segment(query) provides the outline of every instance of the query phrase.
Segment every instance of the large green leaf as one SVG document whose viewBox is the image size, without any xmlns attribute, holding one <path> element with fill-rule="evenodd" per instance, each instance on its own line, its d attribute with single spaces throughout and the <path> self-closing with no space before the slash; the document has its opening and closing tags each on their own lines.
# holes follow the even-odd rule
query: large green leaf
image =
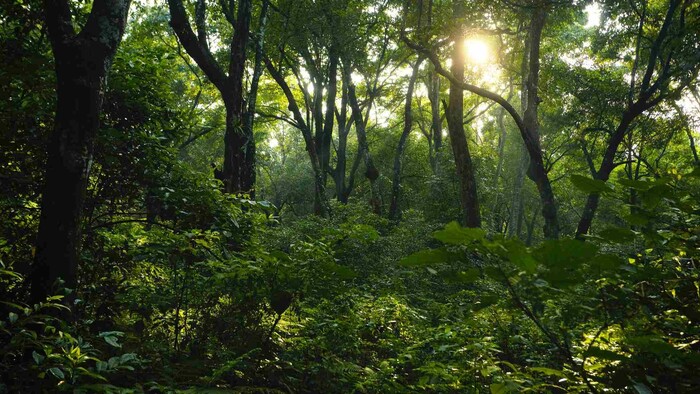
<svg viewBox="0 0 700 394">
<path fill-rule="evenodd" d="M 628 243 L 634 240 L 636 234 L 631 230 L 626 228 L 616 227 L 608 227 L 600 232 L 598 235 L 604 240 L 608 242 L 621 243 Z"/>
<path fill-rule="evenodd" d="M 510 240 L 503 244 L 507 251 L 507 256 L 510 262 L 517 266 L 519 268 L 531 274 L 535 272 L 537 267 L 537 261 L 533 257 L 525 245 L 520 240 Z"/>
<path fill-rule="evenodd" d="M 445 271 L 441 273 L 441 277 L 443 277 L 447 282 L 456 283 L 471 283 L 477 280 L 480 276 L 480 270 L 477 268 L 470 268 L 466 270 L 456 271 Z"/>
<path fill-rule="evenodd" d="M 465 228 L 461 226 L 456 222 L 453 221 L 446 225 L 443 230 L 436 231 L 433 235 L 436 239 L 444 243 L 455 245 L 468 245 L 475 241 L 482 240 L 485 236 L 485 232 L 479 228 Z"/>
<path fill-rule="evenodd" d="M 444 263 L 455 259 L 455 254 L 443 249 L 432 249 L 428 250 L 424 250 L 417 252 L 402 259 L 399 264 L 406 267 L 418 267 L 436 264 Z"/>
<path fill-rule="evenodd" d="M 578 175 L 571 175 L 570 179 L 573 185 L 580 190 L 587 193 L 599 193 L 612 192 L 613 190 L 610 185 L 605 182 L 601 180 L 597 180 L 585 177 Z"/>
<path fill-rule="evenodd" d="M 615 361 L 623 361 L 627 359 L 627 357 L 609 350 L 598 348 L 600 347 L 592 346 L 586 351 L 585 356 L 588 357 L 594 357 L 599 359 Z"/>
<path fill-rule="evenodd" d="M 560 240 L 549 240 L 545 242 L 532 253 L 533 257 L 538 261 L 548 267 L 571 266 L 578 266 L 594 257 L 599 248 L 592 243 L 571 239 L 562 239 Z"/>
<path fill-rule="evenodd" d="M 638 180 L 634 180 L 626 179 L 622 178 L 624 179 L 620 179 L 617 182 L 624 186 L 634 189 L 638 190 L 643 191 L 649 190 L 653 185 L 653 183 L 648 181 Z"/>
</svg>

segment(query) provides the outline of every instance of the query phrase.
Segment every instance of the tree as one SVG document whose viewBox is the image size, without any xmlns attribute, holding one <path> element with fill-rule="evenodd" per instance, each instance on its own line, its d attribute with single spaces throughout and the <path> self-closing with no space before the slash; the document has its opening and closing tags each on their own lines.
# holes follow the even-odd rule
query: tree
<svg viewBox="0 0 700 394">
<path fill-rule="evenodd" d="M 228 193 L 247 193 L 254 197 L 255 173 L 255 143 L 252 130 L 252 113 L 257 95 L 256 91 L 261 69 L 261 54 L 268 3 L 264 2 L 261 12 L 260 23 L 260 31 L 255 42 L 256 50 L 256 61 L 250 95 L 246 96 L 243 83 L 252 15 L 252 0 L 240 0 L 236 6 L 234 0 L 221 1 L 221 12 L 233 31 L 228 50 L 228 71 L 217 61 L 209 46 L 209 37 L 207 19 L 207 4 L 205 0 L 197 0 L 195 8 L 195 32 L 192 28 L 183 0 L 168 0 L 171 17 L 171 25 L 185 49 L 220 92 L 226 111 L 226 123 L 223 171 L 220 176 L 224 186 L 224 191 Z M 250 100 L 246 107 L 246 97 Z"/>
<path fill-rule="evenodd" d="M 594 179 L 606 182 L 618 164 L 617 160 L 619 147 L 640 116 L 666 100 L 679 98 L 684 89 L 697 78 L 700 58 L 698 47 L 700 20 L 700 11 L 695 3 L 682 0 L 670 0 L 667 6 L 657 6 L 644 1 L 641 5 L 633 4 L 631 9 L 622 9 L 621 14 L 638 18 L 634 39 L 635 55 L 631 66 L 629 85 L 626 103 L 616 127 L 610 132 L 600 166 L 595 170 Z M 595 192 L 589 194 L 576 230 L 577 237 L 581 237 L 589 232 L 600 200 L 600 194 Z M 646 36 L 655 20 L 662 20 L 660 29 L 651 37 Z"/>
<path fill-rule="evenodd" d="M 54 56 L 57 82 L 57 103 L 54 127 L 47 150 L 48 155 L 45 172 L 45 184 L 42 198 L 40 222 L 36 246 L 36 255 L 31 276 L 31 297 L 33 302 L 40 302 L 50 295 L 57 280 L 62 279 L 67 288 L 75 288 L 81 241 L 81 221 L 86 187 L 92 161 L 93 146 L 99 127 L 99 121 L 106 78 L 116 51 L 121 41 L 126 24 L 130 0 L 96 0 L 84 24 L 78 33 L 74 26 L 74 17 L 71 4 L 66 0 L 46 0 L 44 4 L 46 25 Z"/>
</svg>

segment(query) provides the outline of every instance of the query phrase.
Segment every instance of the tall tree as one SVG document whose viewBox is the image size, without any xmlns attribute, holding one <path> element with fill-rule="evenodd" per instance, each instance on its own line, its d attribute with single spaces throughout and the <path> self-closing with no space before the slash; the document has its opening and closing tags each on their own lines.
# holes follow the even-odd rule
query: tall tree
<svg viewBox="0 0 700 394">
<path fill-rule="evenodd" d="M 539 55 L 541 35 L 545 22 L 547 5 L 540 5 L 531 10 L 531 18 L 529 35 L 530 45 L 529 52 L 528 91 L 528 106 L 522 115 L 502 96 L 485 88 L 463 81 L 444 68 L 437 53 L 432 49 L 416 43 L 404 36 L 404 42 L 411 48 L 426 55 L 434 65 L 438 73 L 449 80 L 452 85 L 493 101 L 503 107 L 514 120 L 522 138 L 530 159 L 529 176 L 536 184 L 542 204 L 542 215 L 544 219 L 544 234 L 546 238 L 558 238 L 559 232 L 557 209 L 550 181 L 544 163 L 538 128 L 537 115 L 539 79 L 539 68 L 540 64 Z"/>
<path fill-rule="evenodd" d="M 255 172 L 255 143 L 251 127 L 242 127 L 253 123 L 249 114 L 250 108 L 245 105 L 246 94 L 243 83 L 252 15 L 252 0 L 239 0 L 237 5 L 234 0 L 221 0 L 221 9 L 224 17 L 234 31 L 228 46 L 228 72 L 216 59 L 210 50 L 207 17 L 207 1 L 197 0 L 194 19 L 196 32 L 192 27 L 183 0 L 168 0 L 171 18 L 170 23 L 183 46 L 220 93 L 226 110 L 226 127 L 224 139 L 224 165 L 220 176 L 224 186 L 224 191 L 228 193 L 248 193 L 254 196 Z M 256 42 L 256 47 L 262 46 L 260 34 Z M 261 28 L 265 29 L 264 13 L 261 19 Z M 268 9 L 265 2 L 263 13 Z M 251 94 L 250 98 L 255 99 L 255 94 Z M 258 65 L 258 77 L 261 69 Z M 256 56 L 260 62 L 260 56 Z"/>
<path fill-rule="evenodd" d="M 464 128 L 464 91 L 461 86 L 454 82 L 450 82 L 448 104 L 446 111 L 446 117 L 448 125 L 448 130 L 455 161 L 456 170 L 460 184 L 460 199 L 464 225 L 468 227 L 481 227 L 481 222 L 475 173 Z M 460 33 L 455 39 L 452 52 L 451 72 L 455 79 L 460 82 L 464 81 L 466 54 L 466 49 Z M 454 6 L 453 15 L 457 18 L 462 18 L 464 14 L 463 6 L 457 2 Z"/>
<path fill-rule="evenodd" d="M 50 294 L 57 280 L 62 279 L 67 288 L 76 288 L 81 239 L 81 222 L 86 189 L 92 159 L 94 143 L 98 130 L 106 79 L 115 53 L 121 41 L 126 24 L 130 0 L 94 0 L 88 19 L 78 32 L 75 27 L 71 3 L 67 0 L 44 0 L 46 26 L 54 55 L 57 84 L 57 104 L 54 128 L 49 141 L 39 228 L 34 266 L 31 275 L 31 297 L 33 302 L 41 302 Z"/>
<path fill-rule="evenodd" d="M 606 182 L 619 162 L 617 161 L 620 145 L 633 128 L 635 123 L 640 116 L 666 100 L 679 98 L 684 89 L 696 79 L 699 71 L 700 53 L 699 43 L 700 35 L 700 9 L 691 0 L 670 0 L 667 6 L 654 9 L 653 5 L 643 1 L 639 9 L 635 4 L 627 13 L 638 17 L 635 38 L 635 55 L 631 68 L 626 104 L 615 129 L 610 132 L 600 166 L 595 170 L 594 179 Z M 600 200 L 600 193 L 589 194 L 577 227 L 576 236 L 581 237 L 589 232 Z M 663 22 L 654 37 L 648 37 L 647 33 L 658 18 Z M 654 10 L 660 15 L 654 17 Z"/>
<path fill-rule="evenodd" d="M 404 112 L 404 123 L 402 133 L 398 142 L 394 159 L 391 196 L 389 215 L 390 220 L 396 221 L 400 219 L 400 208 L 399 204 L 401 184 L 401 171 L 403 156 L 408 137 L 412 129 L 413 123 L 412 102 L 414 89 L 420 68 L 420 66 L 425 58 L 420 54 L 413 66 L 412 72 L 409 80 L 405 99 Z"/>
</svg>

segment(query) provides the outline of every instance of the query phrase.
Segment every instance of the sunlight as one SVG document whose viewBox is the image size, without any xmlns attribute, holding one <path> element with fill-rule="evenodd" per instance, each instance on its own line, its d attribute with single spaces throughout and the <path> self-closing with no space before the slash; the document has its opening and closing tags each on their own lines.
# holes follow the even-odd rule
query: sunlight
<svg viewBox="0 0 700 394">
<path fill-rule="evenodd" d="M 278 147 L 279 146 L 279 142 L 276 138 L 272 137 L 273 138 L 268 139 L 268 144 L 270 148 L 274 149 Z"/>
<path fill-rule="evenodd" d="M 584 27 L 589 28 L 596 27 L 600 25 L 601 17 L 601 8 L 598 3 L 594 3 L 586 6 L 585 10 L 587 17 L 587 21 Z"/>
<path fill-rule="evenodd" d="M 464 44 L 466 48 L 468 60 L 473 63 L 480 64 L 484 64 L 489 60 L 490 56 L 490 50 L 488 45 L 483 41 L 479 39 L 474 38 L 470 38 L 465 40 Z"/>
</svg>

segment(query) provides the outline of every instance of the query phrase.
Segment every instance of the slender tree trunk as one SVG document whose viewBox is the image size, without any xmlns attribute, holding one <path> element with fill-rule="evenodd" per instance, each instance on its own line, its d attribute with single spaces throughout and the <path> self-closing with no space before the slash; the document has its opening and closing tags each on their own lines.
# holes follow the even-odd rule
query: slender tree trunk
<svg viewBox="0 0 700 394">
<path fill-rule="evenodd" d="M 60 278 L 64 287 L 75 289 L 81 242 L 81 225 L 87 182 L 92 161 L 94 141 L 97 135 L 106 79 L 114 55 L 123 37 L 130 0 L 112 1 L 96 0 L 86 23 L 78 35 L 74 30 L 69 2 L 45 0 L 44 4 L 49 36 L 54 54 L 57 83 L 57 104 L 54 127 L 47 150 L 47 160 L 35 259 L 31 274 L 31 302 L 36 303 L 41 302 L 55 290 L 54 286 Z"/>
<path fill-rule="evenodd" d="M 464 92 L 461 87 L 451 83 L 449 90 L 449 100 L 446 115 L 450 139 L 455 161 L 456 169 L 460 185 L 460 198 L 463 224 L 468 227 L 481 227 L 481 221 L 475 175 L 464 127 L 463 104 Z M 454 42 L 451 71 L 457 81 L 463 81 L 466 55 L 466 50 L 461 39 Z"/>
<path fill-rule="evenodd" d="M 352 112 L 358 143 L 358 154 L 352 168 L 348 185 L 348 189 L 351 190 L 354 184 L 354 180 L 355 174 L 359 165 L 359 160 L 364 160 L 365 168 L 365 177 L 369 180 L 370 184 L 371 197 L 369 202 L 375 214 L 381 215 L 383 206 L 380 193 L 378 187 L 377 180 L 379 177 L 379 171 L 375 165 L 372 156 L 370 152 L 366 134 L 366 121 L 363 117 L 363 115 L 357 99 L 355 87 L 352 82 L 349 67 L 343 76 L 344 82 L 348 87 L 348 99 Z"/>
<path fill-rule="evenodd" d="M 438 175 L 439 173 L 440 156 L 442 148 L 442 123 L 440 115 L 440 81 L 439 76 L 433 68 L 430 75 L 430 82 L 428 85 L 428 92 L 431 108 L 431 124 L 432 146 L 432 161 L 431 165 L 434 175 Z"/>
<path fill-rule="evenodd" d="M 338 136 L 337 159 L 336 166 L 333 172 L 336 189 L 336 199 L 345 205 L 348 201 L 349 195 L 346 183 L 347 157 L 347 139 L 351 123 L 347 121 L 348 91 L 348 86 L 343 81 L 341 96 L 341 108 L 337 118 L 338 126 Z"/>
<path fill-rule="evenodd" d="M 333 47 L 329 51 L 328 82 L 326 88 L 326 108 L 323 120 L 323 125 L 319 149 L 319 156 L 321 163 L 321 168 L 323 172 L 324 186 L 330 169 L 331 147 L 332 134 L 334 125 L 335 102 L 337 91 L 337 74 L 339 59 Z"/>
<path fill-rule="evenodd" d="M 527 106 L 523 118 L 523 123 L 531 138 L 537 142 L 538 148 L 540 143 L 538 116 L 538 108 L 540 100 L 538 94 L 539 86 L 540 52 L 541 36 L 545 23 L 547 14 L 545 9 L 541 7 L 534 10 L 530 25 L 529 38 L 530 45 L 529 66 L 527 82 Z M 535 151 L 535 157 L 531 156 L 529 172 L 538 189 L 542 205 L 542 213 L 544 220 L 544 237 L 550 239 L 555 239 L 559 237 L 559 227 L 556 202 L 543 161 L 541 147 Z"/>
<path fill-rule="evenodd" d="M 255 144 L 252 132 L 247 134 L 243 127 L 245 115 L 243 81 L 252 9 L 252 0 L 240 0 L 238 4 L 237 16 L 234 35 L 230 47 L 230 57 L 227 92 L 222 92 L 226 105 L 227 113 L 226 130 L 224 138 L 225 143 L 223 172 L 225 191 L 229 193 L 247 193 L 253 195 L 254 179 L 255 175 L 254 162 Z"/>
<path fill-rule="evenodd" d="M 665 62 L 666 56 L 670 57 L 674 50 L 674 45 L 666 40 L 673 36 L 675 41 L 680 38 L 671 34 L 673 23 L 683 25 L 684 15 L 687 8 L 681 7 L 682 0 L 670 0 L 663 23 L 656 37 L 653 41 L 646 60 L 647 66 L 638 89 L 636 85 L 636 78 L 631 78 L 628 100 L 628 104 L 616 129 L 608 140 L 608 144 L 603 159 L 595 177 L 597 180 L 607 181 L 615 166 L 615 159 L 619 146 L 627 133 L 631 130 L 632 124 L 637 117 L 667 98 L 673 96 L 669 90 L 668 83 L 674 72 L 670 69 L 670 64 Z M 592 193 L 588 197 L 577 227 L 576 237 L 581 238 L 589 232 L 600 200 L 600 194 Z M 649 39 L 642 36 L 646 19 L 646 8 L 641 17 L 639 26 L 638 41 Z M 686 80 L 672 90 L 678 95 L 683 88 L 687 86 L 690 80 Z M 637 50 L 633 75 L 636 76 L 636 66 L 640 61 L 640 51 Z M 663 45 L 670 45 L 670 54 L 662 56 Z M 680 6 L 681 15 L 677 23 L 674 16 Z M 657 63 L 663 64 L 663 71 L 659 73 L 657 67 Z M 636 100 L 632 100 L 636 92 Z"/>
<path fill-rule="evenodd" d="M 406 146 L 407 139 L 411 131 L 413 123 L 412 106 L 412 101 L 413 93 L 420 66 L 425 57 L 420 56 L 414 65 L 407 89 L 404 113 L 404 127 L 398 143 L 394 159 L 391 197 L 390 204 L 389 219 L 396 221 L 400 220 L 400 205 L 401 171 L 403 154 Z"/>
<path fill-rule="evenodd" d="M 243 134 L 248 137 L 248 141 L 245 152 L 245 166 L 250 175 L 249 187 L 251 198 L 255 198 L 256 168 L 256 150 L 253 127 L 259 82 L 262 72 L 262 61 L 264 41 L 267 21 L 267 14 L 269 6 L 269 0 L 263 0 L 259 21 L 258 31 L 255 38 L 255 52 L 254 69 L 251 81 L 250 89 L 248 96 L 247 108 L 245 108 Z"/>
<path fill-rule="evenodd" d="M 278 69 L 274 67 L 270 59 L 265 57 L 264 62 L 268 71 L 283 91 L 289 105 L 289 109 L 292 113 L 294 120 L 304 139 L 307 151 L 311 164 L 314 182 L 314 213 L 319 216 L 328 216 L 330 213 L 330 208 L 326 199 L 324 182 L 319 157 L 316 149 L 316 145 L 312 131 L 304 119 L 296 100 L 284 77 Z"/>
<path fill-rule="evenodd" d="M 497 123 L 500 132 L 499 136 L 497 149 L 498 159 L 495 177 L 495 182 L 497 189 L 496 199 L 493 208 L 493 216 L 494 214 L 493 225 L 494 229 L 500 234 L 503 230 L 503 209 L 502 204 L 503 194 L 498 189 L 501 184 L 501 179 L 504 161 L 505 157 L 504 153 L 505 151 L 506 139 L 508 135 L 504 120 L 505 116 L 505 110 L 501 109 L 498 114 L 497 119 Z"/>
<path fill-rule="evenodd" d="M 170 24 L 185 49 L 221 94 L 226 110 L 226 129 L 224 139 L 224 164 L 220 179 L 224 182 L 224 191 L 228 193 L 247 193 L 254 197 L 255 167 L 255 145 L 252 133 L 252 119 L 249 127 L 244 100 L 243 81 L 252 13 L 252 0 L 240 0 L 237 5 L 236 16 L 234 20 L 232 0 L 221 0 L 222 11 L 234 30 L 229 49 L 229 65 L 227 74 L 212 54 L 207 43 L 206 18 L 206 1 L 199 0 L 195 9 L 195 22 L 197 33 L 193 31 L 187 12 L 182 0 L 168 0 L 171 17 Z"/>
</svg>

